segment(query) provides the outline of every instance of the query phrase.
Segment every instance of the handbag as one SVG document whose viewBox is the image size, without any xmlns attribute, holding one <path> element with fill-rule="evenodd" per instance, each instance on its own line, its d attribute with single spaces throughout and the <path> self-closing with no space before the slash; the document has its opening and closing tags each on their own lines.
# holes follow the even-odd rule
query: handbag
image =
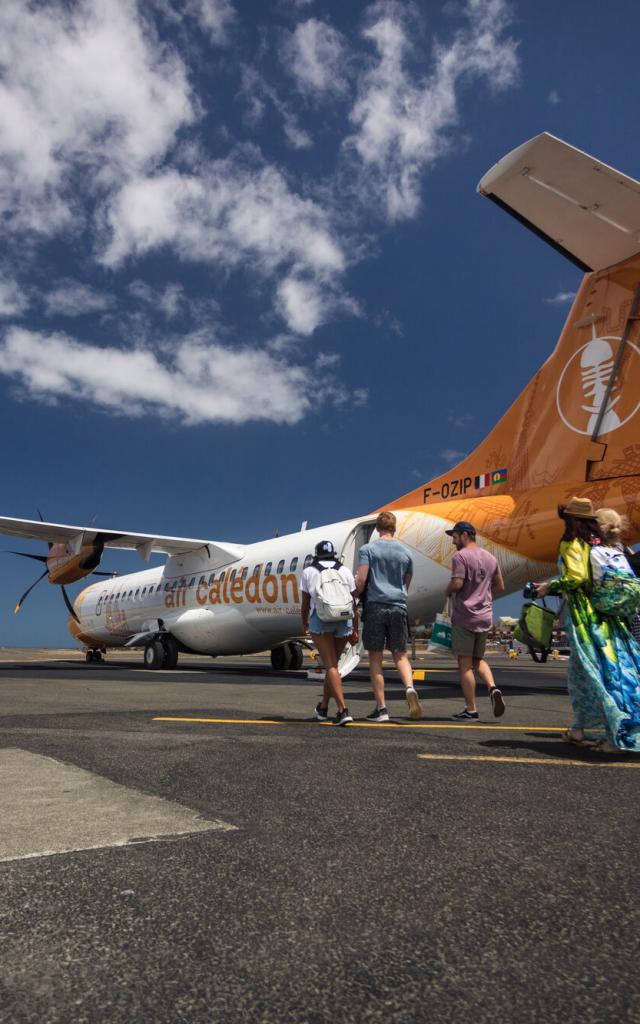
<svg viewBox="0 0 640 1024">
<path fill-rule="evenodd" d="M 542 605 L 532 602 L 525 602 L 522 608 L 518 622 L 514 629 L 514 637 L 520 642 L 528 646 L 532 653 L 537 652 L 544 653 L 548 651 L 551 643 L 554 622 L 556 618 L 556 612 L 546 606 L 543 598 Z"/>
<path fill-rule="evenodd" d="M 450 602 L 448 599 L 442 612 L 437 614 L 433 624 L 431 636 L 427 648 L 427 653 L 431 654 L 438 653 L 453 656 L 452 651 L 452 628 L 450 612 Z"/>
</svg>

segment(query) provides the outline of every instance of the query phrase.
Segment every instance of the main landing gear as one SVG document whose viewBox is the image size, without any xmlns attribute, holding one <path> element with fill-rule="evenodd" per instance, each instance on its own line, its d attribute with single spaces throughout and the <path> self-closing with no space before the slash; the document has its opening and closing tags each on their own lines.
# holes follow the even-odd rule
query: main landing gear
<svg viewBox="0 0 640 1024">
<path fill-rule="evenodd" d="M 155 638 L 149 641 L 144 648 L 144 664 L 146 668 L 153 669 L 172 669 L 176 667 L 178 660 L 178 646 L 176 640 L 169 633 Z"/>
<path fill-rule="evenodd" d="M 271 663 L 272 667 L 275 671 L 300 670 L 303 664 L 303 646 L 299 643 L 291 642 L 280 646 L 271 650 Z"/>
<path fill-rule="evenodd" d="M 103 650 L 93 648 L 87 650 L 85 656 L 86 663 L 103 662 Z"/>
</svg>

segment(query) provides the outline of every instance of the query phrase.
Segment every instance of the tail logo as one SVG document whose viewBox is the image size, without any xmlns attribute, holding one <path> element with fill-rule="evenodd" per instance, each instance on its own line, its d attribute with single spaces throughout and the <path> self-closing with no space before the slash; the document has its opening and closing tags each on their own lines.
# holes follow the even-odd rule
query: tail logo
<svg viewBox="0 0 640 1024">
<path fill-rule="evenodd" d="M 591 436 L 595 430 L 603 403 L 606 398 L 621 340 L 617 337 L 596 337 L 594 328 L 592 339 L 573 354 L 564 367 L 557 386 L 556 401 L 558 412 L 565 425 L 578 434 Z M 598 432 L 599 436 L 617 430 L 631 419 L 640 407 L 639 392 L 635 382 L 640 382 L 640 352 L 633 342 L 627 342 L 626 350 L 607 401 L 606 407 Z M 635 383 L 624 387 L 631 379 Z"/>
</svg>

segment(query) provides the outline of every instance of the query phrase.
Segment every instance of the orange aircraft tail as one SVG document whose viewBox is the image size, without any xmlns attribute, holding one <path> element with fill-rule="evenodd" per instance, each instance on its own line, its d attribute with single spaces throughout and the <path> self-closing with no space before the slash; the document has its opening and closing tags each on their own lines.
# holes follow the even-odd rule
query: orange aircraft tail
<svg viewBox="0 0 640 1024">
<path fill-rule="evenodd" d="M 384 507 L 395 509 L 454 502 L 457 506 L 432 511 L 449 519 L 482 515 L 487 533 L 495 535 L 506 508 L 498 496 L 510 495 L 511 521 L 527 495 L 545 488 L 548 501 L 564 500 L 575 493 L 591 497 L 596 506 L 611 503 L 629 518 L 635 540 L 640 536 L 640 323 L 640 184 L 545 133 L 509 154 L 487 173 L 478 189 L 587 271 L 554 352 L 479 447 L 454 468 Z M 549 557 L 549 553 L 538 549 L 536 557 Z M 493 508 L 495 529 L 490 529 Z"/>
</svg>

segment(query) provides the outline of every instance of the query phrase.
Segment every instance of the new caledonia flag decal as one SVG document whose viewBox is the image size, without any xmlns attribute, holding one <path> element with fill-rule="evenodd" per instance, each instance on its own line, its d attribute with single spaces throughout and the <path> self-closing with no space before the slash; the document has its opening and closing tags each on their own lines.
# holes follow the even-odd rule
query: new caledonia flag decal
<svg viewBox="0 0 640 1024">
<path fill-rule="evenodd" d="M 480 489 L 506 482 L 507 478 L 507 468 L 502 468 L 489 473 L 483 474 L 475 477 L 475 488 Z"/>
</svg>

